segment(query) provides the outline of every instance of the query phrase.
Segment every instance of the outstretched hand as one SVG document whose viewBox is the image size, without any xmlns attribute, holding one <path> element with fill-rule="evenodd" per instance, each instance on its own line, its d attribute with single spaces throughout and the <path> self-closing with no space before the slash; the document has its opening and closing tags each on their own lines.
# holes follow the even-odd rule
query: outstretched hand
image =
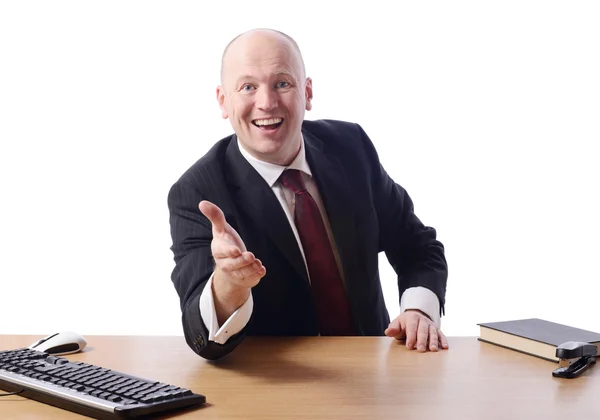
<svg viewBox="0 0 600 420">
<path fill-rule="evenodd" d="M 266 270 L 261 261 L 256 258 L 252 252 L 248 252 L 244 243 L 238 233 L 227 222 L 221 209 L 211 202 L 205 200 L 199 203 L 199 210 L 209 219 L 212 224 L 212 229 L 213 239 L 211 243 L 211 251 L 216 264 L 216 268 L 222 275 L 219 280 L 230 287 L 239 287 L 249 289 L 255 286 L 266 273 Z"/>
<path fill-rule="evenodd" d="M 385 335 L 401 340 L 406 340 L 406 344 L 407 348 L 412 349 L 416 348 L 419 352 L 424 352 L 428 349 L 431 351 L 438 351 L 439 348 L 445 349 L 449 349 L 447 338 L 431 319 L 418 310 L 412 310 L 408 309 L 391 322 L 385 331 Z"/>
</svg>

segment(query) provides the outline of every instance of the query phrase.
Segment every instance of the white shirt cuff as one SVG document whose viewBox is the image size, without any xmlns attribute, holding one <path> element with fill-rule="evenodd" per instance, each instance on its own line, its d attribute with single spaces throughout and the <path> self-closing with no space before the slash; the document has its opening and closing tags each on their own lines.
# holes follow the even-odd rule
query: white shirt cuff
<svg viewBox="0 0 600 420">
<path fill-rule="evenodd" d="M 252 293 L 249 294 L 249 297 L 243 305 L 239 308 L 227 319 L 223 325 L 219 328 L 218 321 L 214 304 L 214 299 L 212 291 L 212 287 L 213 273 L 209 279 L 200 297 L 199 303 L 201 316 L 204 323 L 208 330 L 208 340 L 213 341 L 219 344 L 225 344 L 229 338 L 242 330 L 250 320 L 253 308 L 253 302 Z"/>
<path fill-rule="evenodd" d="M 435 294 L 430 289 L 419 286 L 409 288 L 403 293 L 400 302 L 400 313 L 402 313 L 408 309 L 416 309 L 421 311 L 428 315 L 438 328 L 441 328 L 440 309 L 439 300 Z"/>
</svg>

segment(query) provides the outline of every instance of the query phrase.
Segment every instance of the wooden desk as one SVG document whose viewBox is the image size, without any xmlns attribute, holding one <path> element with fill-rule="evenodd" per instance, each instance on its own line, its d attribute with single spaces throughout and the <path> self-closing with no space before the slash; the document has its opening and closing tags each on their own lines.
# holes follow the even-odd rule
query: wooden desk
<svg viewBox="0 0 600 420">
<path fill-rule="evenodd" d="M 509 419 L 600 419 L 600 365 L 594 365 L 579 378 L 569 380 L 552 377 L 551 372 L 557 364 L 480 342 L 475 338 L 449 338 L 450 349 L 439 353 L 418 353 L 389 338 L 326 338 L 322 337 L 277 339 L 265 338 L 249 338 L 235 351 L 226 358 L 216 362 L 209 362 L 195 355 L 187 346 L 182 337 L 129 337 L 87 336 L 88 346 L 83 353 L 67 356 L 70 360 L 79 360 L 131 374 L 188 388 L 207 397 L 207 406 L 175 417 L 185 419 Z M 18 396 L 0 397 L 0 419 L 75 419 L 84 417 Z M 24 348 L 40 336 L 0 336 L 0 349 Z"/>
</svg>

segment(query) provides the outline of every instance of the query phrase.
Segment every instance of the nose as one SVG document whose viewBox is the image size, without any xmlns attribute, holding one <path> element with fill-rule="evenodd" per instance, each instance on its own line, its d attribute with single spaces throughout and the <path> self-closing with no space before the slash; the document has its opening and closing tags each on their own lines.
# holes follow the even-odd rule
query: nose
<svg viewBox="0 0 600 420">
<path fill-rule="evenodd" d="M 267 88 L 258 89 L 256 96 L 256 107 L 262 110 L 270 110 L 276 107 L 278 103 L 277 92 L 273 89 Z"/>
</svg>

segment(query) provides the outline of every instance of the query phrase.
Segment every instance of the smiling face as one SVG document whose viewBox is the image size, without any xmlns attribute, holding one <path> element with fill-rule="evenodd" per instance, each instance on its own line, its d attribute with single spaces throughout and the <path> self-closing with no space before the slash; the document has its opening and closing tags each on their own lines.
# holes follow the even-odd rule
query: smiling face
<svg viewBox="0 0 600 420">
<path fill-rule="evenodd" d="M 289 164 L 299 152 L 302 138 L 301 128 L 305 110 L 310 110 L 312 97 L 312 82 L 310 78 L 305 78 L 302 60 L 299 52 L 292 42 L 283 35 L 273 31 L 257 30 L 245 34 L 236 39 L 229 47 L 223 59 L 222 78 L 221 85 L 217 89 L 217 98 L 222 111 L 223 118 L 229 118 L 233 128 L 241 144 L 251 155 L 260 160 L 285 166 Z"/>
</svg>

